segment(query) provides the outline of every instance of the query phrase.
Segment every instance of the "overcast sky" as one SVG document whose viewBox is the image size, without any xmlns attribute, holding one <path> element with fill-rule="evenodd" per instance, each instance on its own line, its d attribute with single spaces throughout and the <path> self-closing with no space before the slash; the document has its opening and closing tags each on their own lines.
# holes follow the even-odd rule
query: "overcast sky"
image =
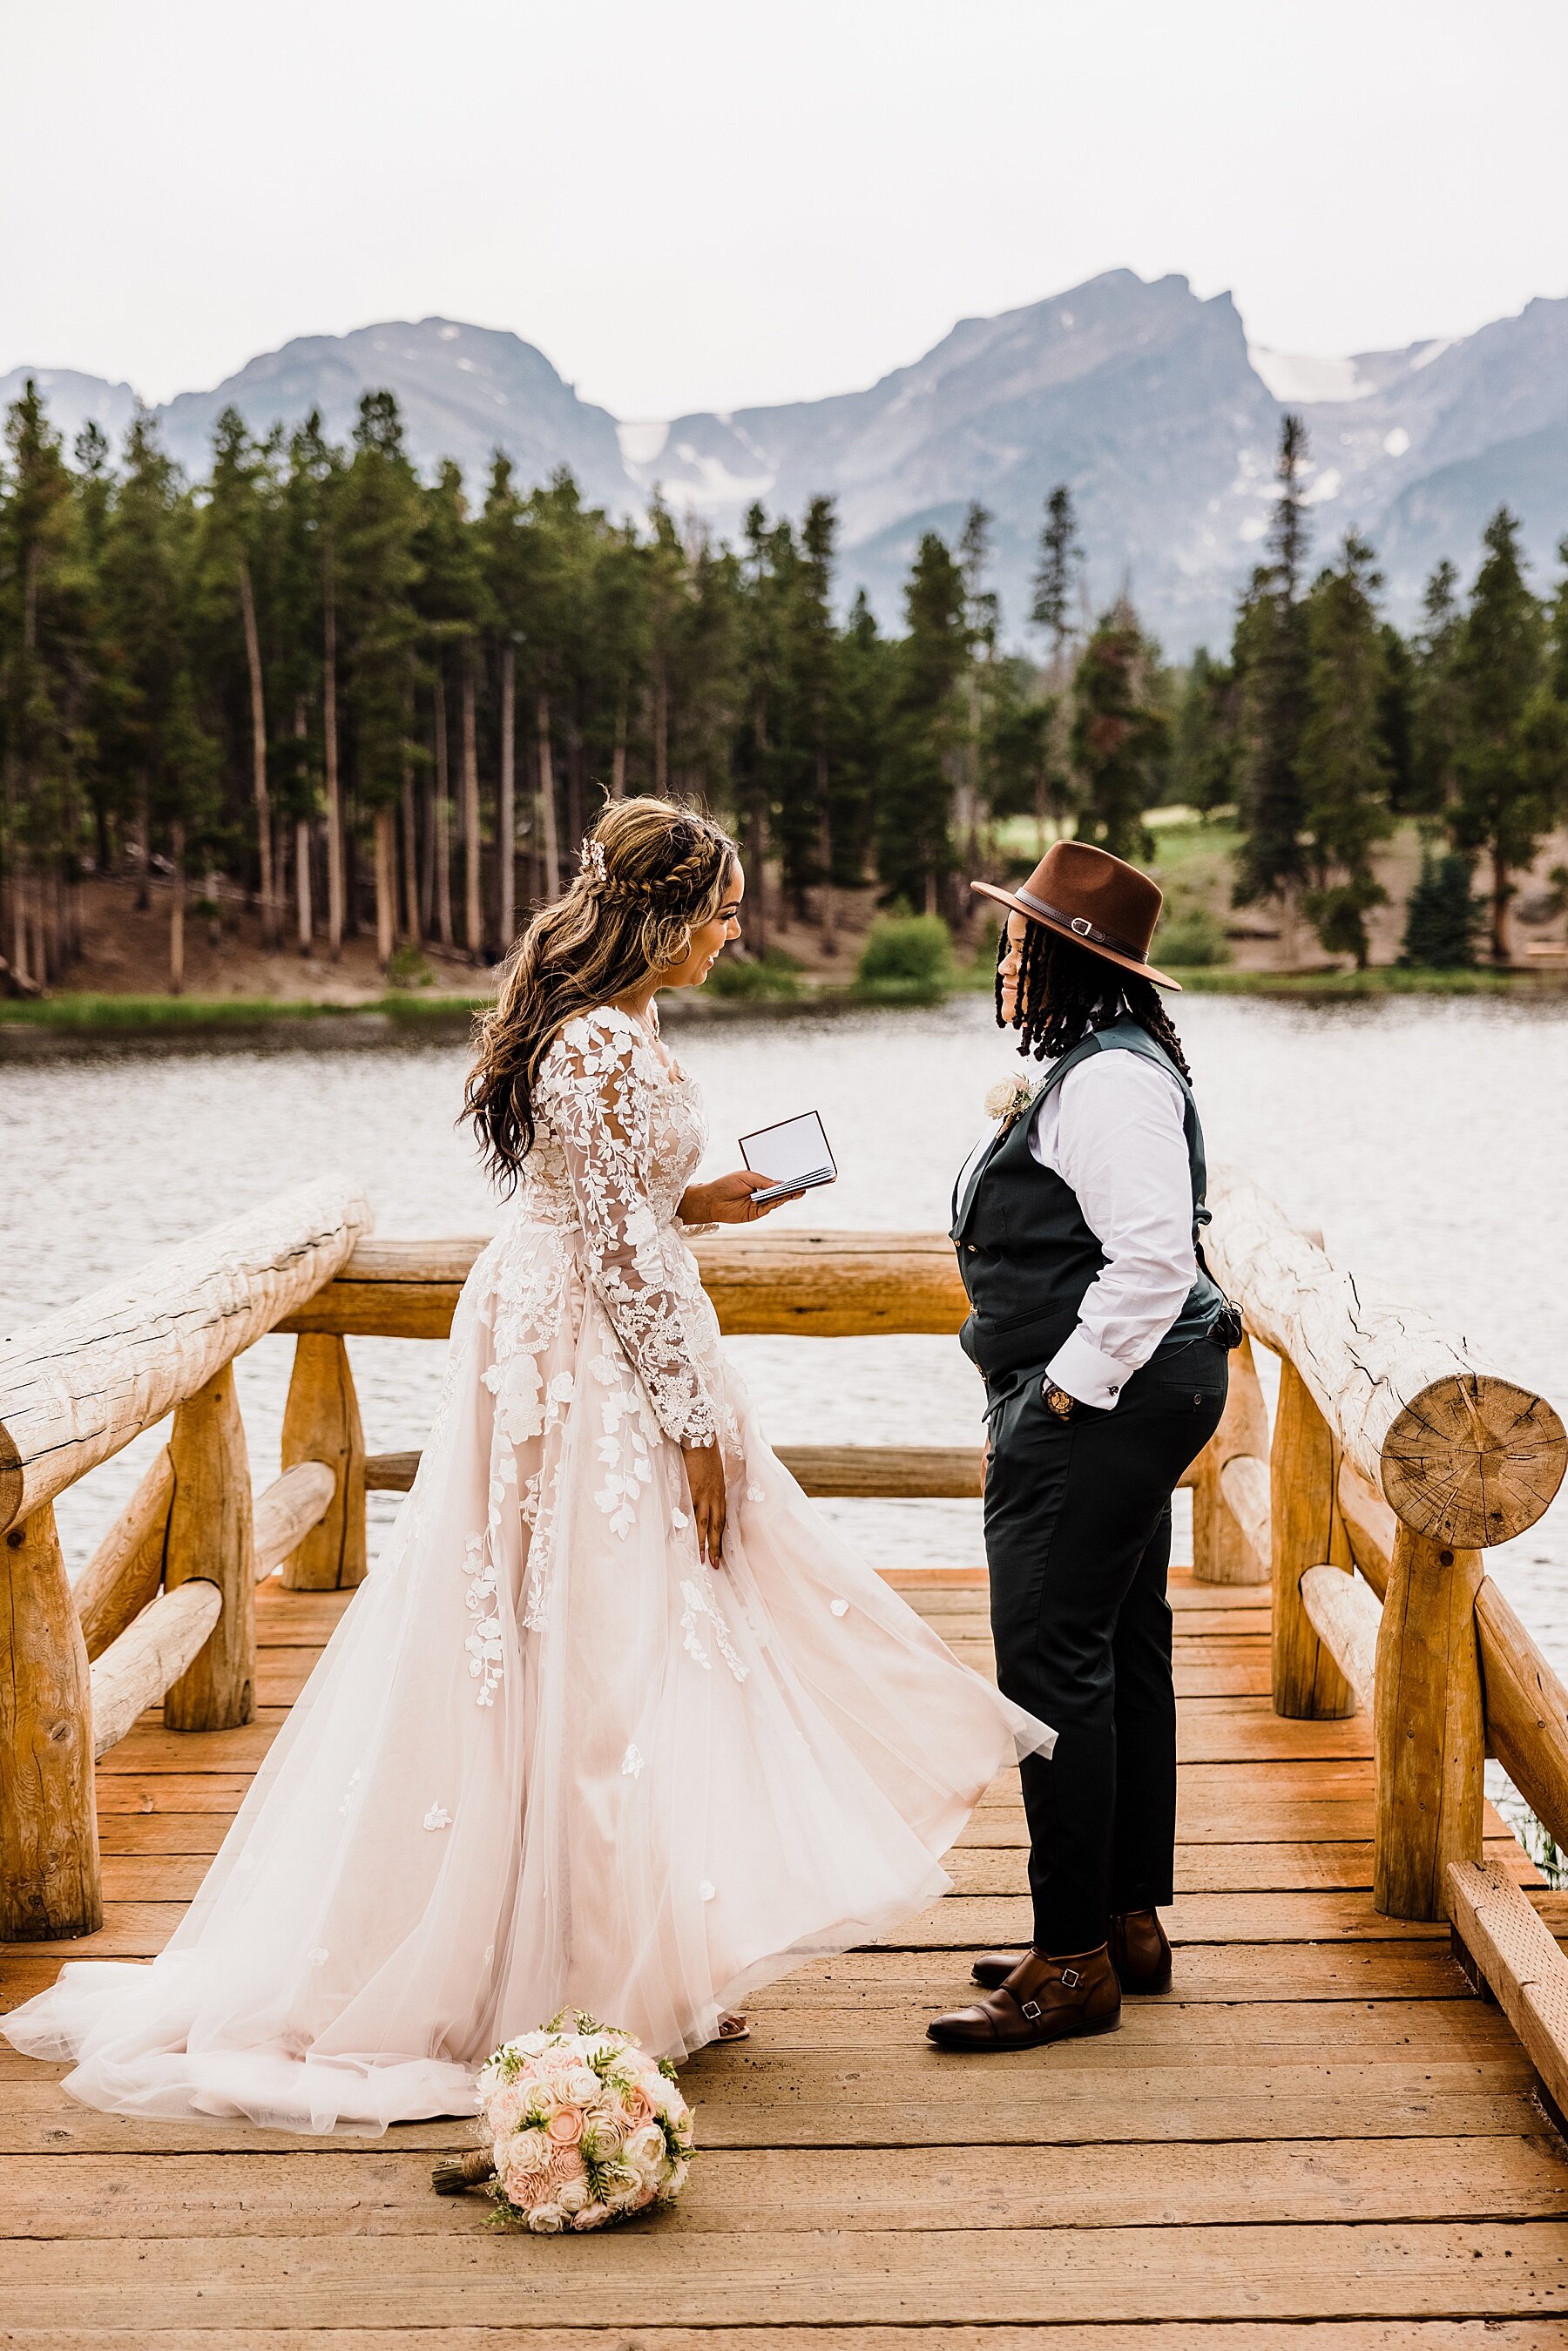
<svg viewBox="0 0 1568 2351">
<path fill-rule="evenodd" d="M 1330 354 L 1466 331 L 1540 295 L 1568 294 L 1568 6 L 1561 0 L 0 0 L 0 371 L 22 361 L 128 379 L 150 400 L 208 384 L 289 337 L 436 312 L 521 333 L 592 399 L 630 419 L 821 394 L 862 384 L 926 350 L 959 318 L 1025 304 L 1111 266 L 1186 274 L 1202 295 L 1231 289 L 1255 342 Z"/>
</svg>

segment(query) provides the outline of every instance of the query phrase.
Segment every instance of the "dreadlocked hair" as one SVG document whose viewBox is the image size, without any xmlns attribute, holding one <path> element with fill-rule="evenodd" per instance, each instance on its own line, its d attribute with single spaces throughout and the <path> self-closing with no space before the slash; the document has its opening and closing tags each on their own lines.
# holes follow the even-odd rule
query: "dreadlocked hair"
<svg viewBox="0 0 1568 2351">
<path fill-rule="evenodd" d="M 1176 1029 L 1152 981 L 1124 970 L 1051 928 L 1030 920 L 1021 951 L 1013 1025 L 1020 1033 L 1019 1051 L 1040 1060 L 1057 1059 L 1079 1043 L 1087 1031 L 1102 1029 L 1125 1012 L 1158 1045 L 1188 1083 L 1191 1075 Z M 1009 1026 L 1003 1010 L 1001 967 L 1009 947 L 1005 928 L 998 945 L 995 996 L 998 1026 Z"/>
<path fill-rule="evenodd" d="M 605 1004 L 688 957 L 695 929 L 714 919 L 727 896 L 737 854 L 734 842 L 711 818 L 697 810 L 647 796 L 608 803 L 581 845 L 579 872 L 561 897 L 536 912 L 504 967 L 497 1005 L 479 1022 L 476 1060 L 465 1086 L 465 1114 L 475 1124 L 487 1170 L 509 1192 L 537 1136 L 533 1096 L 544 1056 L 563 1028 L 579 1014 Z"/>
</svg>

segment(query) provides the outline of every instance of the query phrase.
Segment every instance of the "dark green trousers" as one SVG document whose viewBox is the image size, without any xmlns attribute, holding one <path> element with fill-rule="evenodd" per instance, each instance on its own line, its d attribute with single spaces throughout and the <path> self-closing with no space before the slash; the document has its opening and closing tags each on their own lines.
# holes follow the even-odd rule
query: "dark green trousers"
<svg viewBox="0 0 1568 2351">
<path fill-rule="evenodd" d="M 1170 1609 L 1166 1593 L 1174 1488 L 1218 1426 L 1228 1389 L 1228 1355 L 1207 1339 L 1157 1356 L 1127 1382 L 1113 1411 L 1079 1406 L 1062 1422 L 1043 1402 L 1041 1365 L 988 1382 L 990 1449 L 985 1489 L 985 1526 L 993 1634 L 1001 1690 L 1058 1732 L 1053 1758 L 1026 1757 L 1019 1769 L 1030 1840 L 1030 1875 L 1036 1947 L 1053 1954 L 1083 1952 L 1106 1941 L 1111 1913 L 1160 1906 L 1172 1900 L 1176 1810 L 1176 1722 Z"/>
</svg>

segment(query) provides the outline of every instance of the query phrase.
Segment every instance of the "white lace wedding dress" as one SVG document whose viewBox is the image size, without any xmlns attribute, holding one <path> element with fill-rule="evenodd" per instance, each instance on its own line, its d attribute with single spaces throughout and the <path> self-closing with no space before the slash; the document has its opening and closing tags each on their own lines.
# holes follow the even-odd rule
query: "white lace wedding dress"
<svg viewBox="0 0 1568 2351">
<path fill-rule="evenodd" d="M 472 2111 L 474 2072 L 491 2046 L 577 2004 L 675 2059 L 713 2037 L 720 2012 L 807 1956 L 837 1953 L 908 1918 L 948 1886 L 939 1861 L 997 1769 L 1051 1737 L 968 1667 L 821 1522 L 768 1446 L 731 1370 L 675 1209 L 706 1141 L 697 1092 L 630 1017 L 609 1008 L 574 1020 L 548 1054 L 538 1091 L 539 1128 L 513 1212 L 474 1268 L 458 1307 L 438 1420 L 386 1554 L 350 1604 L 167 1951 L 150 1966 L 79 1962 L 0 2027 L 19 2050 L 77 2062 L 66 2087 L 85 2104 L 128 2115 L 234 2116 L 302 2130 L 378 2131 L 393 2121 Z M 727 1465 L 730 1511 L 722 1572 L 699 1563 L 679 1444 L 718 1436 Z"/>
</svg>

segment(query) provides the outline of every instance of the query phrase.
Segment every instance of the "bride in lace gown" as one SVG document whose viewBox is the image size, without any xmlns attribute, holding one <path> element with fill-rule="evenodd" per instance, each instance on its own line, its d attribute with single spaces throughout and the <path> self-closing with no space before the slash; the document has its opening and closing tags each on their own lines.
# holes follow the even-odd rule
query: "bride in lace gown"
<svg viewBox="0 0 1568 2351">
<path fill-rule="evenodd" d="M 494 1165 L 518 1178 L 514 1205 L 464 1288 L 436 1424 L 386 1554 L 350 1605 L 166 1952 L 150 1966 L 80 1962 L 3 2024 L 19 2050 L 76 2061 L 71 2095 L 122 2115 L 246 2116 L 297 2130 L 377 2132 L 394 2121 L 471 2111 L 476 2067 L 493 2045 L 578 2004 L 674 2059 L 709 2041 L 748 1989 L 897 1926 L 948 1887 L 940 1860 L 994 1772 L 1051 1735 L 970 1670 L 819 1518 L 768 1447 L 719 1337 L 687 1240 L 695 1221 L 750 1221 L 756 1176 L 693 1183 L 706 1139 L 699 1095 L 659 1040 L 653 987 L 700 980 L 737 924 L 742 880 L 734 848 L 709 820 L 651 800 L 606 809 L 572 889 L 529 926 L 488 1024 L 469 1100 Z"/>
</svg>

